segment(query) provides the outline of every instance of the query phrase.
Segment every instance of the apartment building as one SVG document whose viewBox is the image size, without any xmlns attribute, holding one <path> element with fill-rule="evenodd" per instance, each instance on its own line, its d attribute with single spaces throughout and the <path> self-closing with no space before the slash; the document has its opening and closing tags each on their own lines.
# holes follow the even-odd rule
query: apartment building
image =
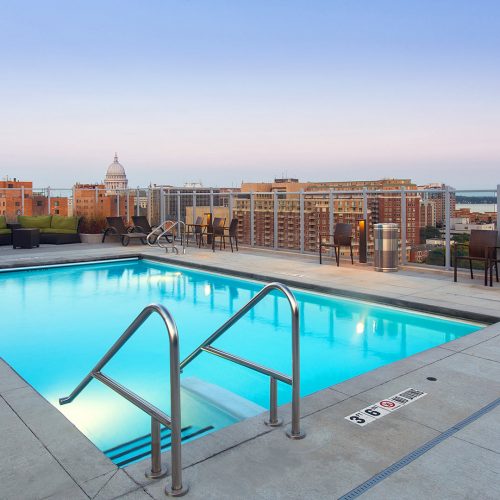
<svg viewBox="0 0 500 500">
<path fill-rule="evenodd" d="M 280 248 L 300 249 L 300 209 L 299 192 L 304 192 L 304 212 L 305 250 L 316 251 L 319 235 L 327 234 L 329 229 L 329 192 L 333 193 L 334 222 L 352 223 L 354 230 L 355 242 L 357 242 L 357 230 L 359 221 L 364 217 L 362 189 L 367 189 L 367 223 L 370 246 L 373 235 L 373 224 L 380 222 L 392 222 L 401 224 L 401 194 L 390 192 L 404 188 L 406 192 L 406 223 L 407 245 L 417 245 L 420 241 L 420 197 L 416 190 L 416 185 L 408 179 L 387 179 L 371 181 L 321 182 L 300 182 L 296 179 L 277 179 L 271 183 L 242 183 L 241 193 L 254 193 L 254 236 L 255 243 L 270 247 L 273 241 L 274 193 L 278 193 L 278 239 Z M 250 213 L 250 200 L 238 198 L 235 208 L 235 214 L 240 220 L 240 237 L 245 241 L 249 241 Z"/>
<path fill-rule="evenodd" d="M 436 221 L 435 225 L 438 227 L 445 227 L 446 211 L 446 196 L 444 191 L 447 185 L 440 183 L 434 183 L 430 184 L 419 186 L 418 189 L 425 190 L 429 190 L 432 192 L 422 192 L 421 195 L 423 201 L 433 201 L 435 204 L 435 215 Z M 456 203 L 456 196 L 453 190 L 450 190 L 450 214 L 454 214 Z"/>
<path fill-rule="evenodd" d="M 435 228 L 437 223 L 436 210 L 436 201 L 429 199 L 422 199 L 420 205 L 420 226 L 423 228 L 431 226 Z"/>
<path fill-rule="evenodd" d="M 113 216 L 124 216 L 129 218 L 134 214 L 135 202 L 135 191 L 131 190 L 121 191 L 116 193 L 109 193 L 104 183 L 98 184 L 84 184 L 78 183 L 74 185 L 73 214 L 90 218 Z"/>
<path fill-rule="evenodd" d="M 38 216 L 47 214 L 54 215 L 69 216 L 69 197 L 51 196 L 40 193 L 34 193 L 32 196 L 32 215 Z M 50 209 L 48 208 L 50 203 Z"/>
<path fill-rule="evenodd" d="M 5 215 L 8 220 L 14 221 L 19 214 L 32 215 L 32 196 L 33 190 L 31 181 L 20 181 L 15 178 L 11 179 L 0 180 L 0 215 Z"/>
</svg>

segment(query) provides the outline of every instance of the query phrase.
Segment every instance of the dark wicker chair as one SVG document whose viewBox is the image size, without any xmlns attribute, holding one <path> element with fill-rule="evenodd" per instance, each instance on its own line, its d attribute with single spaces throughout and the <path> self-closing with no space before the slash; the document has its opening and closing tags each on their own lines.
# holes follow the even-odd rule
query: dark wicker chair
<svg viewBox="0 0 500 500">
<path fill-rule="evenodd" d="M 319 244 L 319 261 L 322 265 L 322 252 L 323 248 L 333 248 L 337 266 L 338 268 L 340 261 L 340 251 L 341 247 L 349 247 L 350 251 L 351 263 L 354 264 L 352 242 L 352 225 L 345 223 L 336 223 L 333 235 L 328 234 L 324 235 L 320 235 Z M 333 240 L 333 242 L 329 242 Z"/>
<path fill-rule="evenodd" d="M 199 245 L 200 238 L 203 231 L 203 216 L 197 216 L 195 222 L 192 224 L 186 224 L 186 245 L 188 247 L 190 234 L 193 234 L 195 237 L 195 244 Z"/>
<path fill-rule="evenodd" d="M 494 230 L 471 230 L 470 240 L 468 244 L 455 243 L 453 252 L 454 262 L 454 282 L 457 282 L 457 270 L 459 261 L 464 260 L 469 262 L 470 273 L 471 279 L 474 279 L 472 262 L 482 262 L 484 265 L 484 281 L 485 287 L 488 283 L 488 271 L 490 267 L 494 266 L 496 271 L 496 278 L 498 282 L 498 277 L 497 249 L 498 233 Z M 468 255 L 458 256 L 458 248 L 468 248 Z"/>
<path fill-rule="evenodd" d="M 203 237 L 207 237 L 207 244 L 211 242 L 212 250 L 215 251 L 215 243 L 216 237 L 224 236 L 224 230 L 225 218 L 217 218 L 213 218 L 213 221 L 210 221 L 207 227 L 205 232 L 201 233 L 199 244 L 199 248 L 203 243 Z"/>
<path fill-rule="evenodd" d="M 102 243 L 105 243 L 105 238 L 109 235 L 121 235 L 121 241 L 123 246 L 127 246 L 131 239 L 140 240 L 143 244 L 147 244 L 146 243 L 147 234 L 145 233 L 135 231 L 133 226 L 129 227 L 126 227 L 122 218 L 123 217 L 106 217 L 108 227 L 104 231 L 102 239 Z"/>
<path fill-rule="evenodd" d="M 495 256 L 491 258 L 490 259 L 489 265 L 490 279 L 490 287 L 494 286 L 493 285 L 493 267 L 495 267 L 496 273 L 496 281 L 499 282 L 498 264 L 500 263 L 500 251 L 499 253 L 500 246 L 496 246 L 494 250 L 495 250 Z"/>
<path fill-rule="evenodd" d="M 132 216 L 132 220 L 134 225 L 134 228 L 136 232 L 140 232 L 148 234 L 152 232 L 154 228 L 150 224 L 146 216 Z"/>
<path fill-rule="evenodd" d="M 223 227 L 222 231 L 223 232 L 219 231 L 214 234 L 214 238 L 220 238 L 220 248 L 221 250 L 223 245 L 225 250 L 226 247 L 226 239 L 228 239 L 231 247 L 231 251 L 233 252 L 233 240 L 235 243 L 236 251 L 239 251 L 238 248 L 237 230 L 238 224 L 238 219 L 233 218 L 230 223 L 229 228 L 227 228 L 228 232 L 226 233 Z"/>
</svg>

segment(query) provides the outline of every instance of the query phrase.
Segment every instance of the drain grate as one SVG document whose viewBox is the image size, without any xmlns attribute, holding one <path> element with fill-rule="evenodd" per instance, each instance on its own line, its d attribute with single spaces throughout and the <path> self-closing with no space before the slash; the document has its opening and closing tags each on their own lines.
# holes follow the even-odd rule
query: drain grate
<svg viewBox="0 0 500 500">
<path fill-rule="evenodd" d="M 377 484 L 415 460 L 440 443 L 468 425 L 493 409 L 500 405 L 500 397 L 460 422 L 448 429 L 438 436 L 434 438 L 396 462 L 341 497 L 338 500 L 351 500 L 358 497 Z"/>
</svg>

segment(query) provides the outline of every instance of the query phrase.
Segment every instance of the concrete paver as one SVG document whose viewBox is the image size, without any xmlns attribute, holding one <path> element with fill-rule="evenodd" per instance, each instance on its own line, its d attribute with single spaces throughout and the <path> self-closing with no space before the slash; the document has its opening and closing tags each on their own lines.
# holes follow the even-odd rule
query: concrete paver
<svg viewBox="0 0 500 500">
<path fill-rule="evenodd" d="M 470 424 L 455 434 L 454 437 L 482 447 L 496 453 L 500 454 L 500 427 L 497 422 L 500 422 L 500 407 L 496 407 L 495 409 Z M 500 474 L 500 468 L 497 472 Z"/>
<path fill-rule="evenodd" d="M 381 400 L 409 387 L 427 392 L 428 395 L 420 399 L 417 404 L 411 404 L 398 411 L 404 417 L 442 431 L 449 428 L 500 396 L 500 363 L 494 362 L 457 353 L 452 356 L 436 362 L 411 373 L 396 378 L 356 396 L 369 403 Z M 426 377 L 435 377 L 438 381 L 429 381 Z"/>
<path fill-rule="evenodd" d="M 0 397 L 0 421 L 1 429 L 0 452 L 0 499 L 5 500 L 26 500 L 46 498 L 68 490 L 76 486 L 69 474 L 64 470 L 51 454 L 47 451 L 7 404 L 4 399 Z"/>
<path fill-rule="evenodd" d="M 22 418 L 43 446 L 50 452 L 55 455 L 75 481 L 80 483 L 96 477 L 106 471 L 116 471 L 117 467 L 106 457 L 81 433 L 77 430 L 75 426 L 50 404 L 30 387 L 26 387 L 10 391 L 3 396 L 8 403 Z"/>
<path fill-rule="evenodd" d="M 299 441 L 291 441 L 279 430 L 257 438 L 187 469 L 186 476 L 190 484 L 190 498 L 228 499 L 233 498 L 288 498 L 292 499 L 315 498 L 335 498 L 409 451 L 436 436 L 437 432 L 427 427 L 412 423 L 395 415 L 389 427 L 381 421 L 362 428 L 345 420 L 345 416 L 363 407 L 364 402 L 353 397 L 302 419 L 308 437 Z M 146 488 L 155 498 L 161 498 L 161 485 L 154 485 Z"/>
<path fill-rule="evenodd" d="M 498 500 L 500 465 L 500 455 L 480 447 L 453 438 L 449 438 L 406 467 L 395 473 L 377 485 L 359 498 L 368 500 L 385 499 L 389 497 L 405 500 L 432 498 L 443 500 L 469 499 Z"/>
<path fill-rule="evenodd" d="M 117 469 L 112 472 L 86 482 L 81 485 L 82 488 L 88 496 L 94 500 L 111 500 L 136 490 L 140 486 L 135 482 L 121 469 Z"/>
<path fill-rule="evenodd" d="M 497 338 L 493 338 L 482 343 L 464 350 L 463 353 L 487 359 L 494 361 L 500 362 L 500 343 Z"/>
</svg>

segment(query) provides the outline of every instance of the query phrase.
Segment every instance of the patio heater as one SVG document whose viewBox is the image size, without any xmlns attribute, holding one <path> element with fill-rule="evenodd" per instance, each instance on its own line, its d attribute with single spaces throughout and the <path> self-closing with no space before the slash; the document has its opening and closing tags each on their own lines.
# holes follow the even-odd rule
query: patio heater
<svg viewBox="0 0 500 500">
<path fill-rule="evenodd" d="M 358 225 L 359 233 L 359 263 L 367 263 L 367 240 L 366 219 L 360 220 Z"/>
</svg>

